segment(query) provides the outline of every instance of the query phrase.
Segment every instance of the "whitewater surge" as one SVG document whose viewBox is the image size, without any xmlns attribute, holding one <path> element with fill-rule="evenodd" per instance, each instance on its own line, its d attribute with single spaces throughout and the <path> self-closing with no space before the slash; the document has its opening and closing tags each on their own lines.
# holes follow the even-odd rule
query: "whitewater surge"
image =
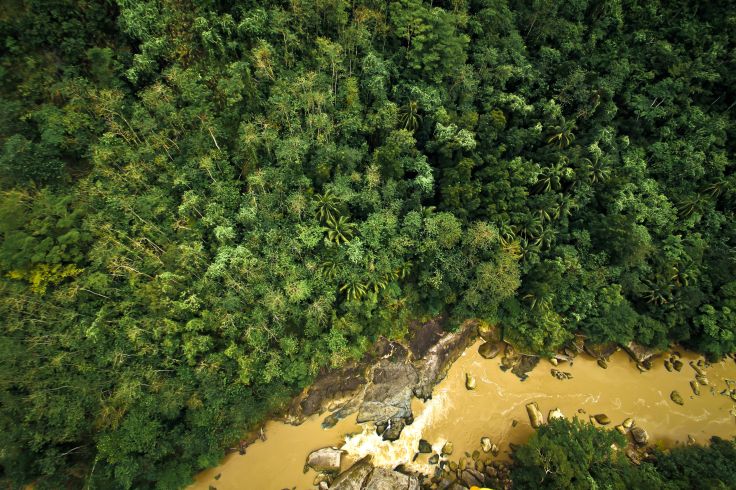
<svg viewBox="0 0 736 490">
<path fill-rule="evenodd" d="M 415 460 L 419 442 L 427 428 L 445 421 L 453 406 L 452 401 L 447 391 L 439 391 L 431 399 L 424 403 L 417 401 L 413 407 L 414 414 L 418 413 L 413 423 L 404 428 L 398 440 L 392 442 L 384 440 L 376 432 L 374 423 L 365 424 L 361 433 L 348 436 L 342 448 L 353 461 L 366 456 L 371 456 L 373 465 L 391 468 L 404 464 L 407 468 L 427 474 L 431 474 L 435 466 L 427 463 L 428 455 L 422 455 Z M 435 453 L 439 454 L 446 441 L 441 438 L 430 442 Z"/>
</svg>

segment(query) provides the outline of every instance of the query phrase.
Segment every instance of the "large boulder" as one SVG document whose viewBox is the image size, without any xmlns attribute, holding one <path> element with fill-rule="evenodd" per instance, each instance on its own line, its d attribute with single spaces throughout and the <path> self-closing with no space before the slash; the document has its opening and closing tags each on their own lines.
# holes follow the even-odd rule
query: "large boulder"
<svg viewBox="0 0 736 490">
<path fill-rule="evenodd" d="M 618 350 L 618 346 L 613 343 L 594 344 L 587 342 L 584 345 L 584 350 L 587 354 L 596 359 L 608 359 L 612 355 Z"/>
<path fill-rule="evenodd" d="M 401 418 L 408 418 L 412 415 L 411 406 L 412 390 L 417 381 L 417 373 L 412 365 L 405 363 L 395 363 L 384 359 L 373 368 L 371 382 L 367 388 L 358 412 L 357 422 L 362 423 L 370 421 L 378 423 L 387 423 L 390 419 Z"/>
<path fill-rule="evenodd" d="M 386 490 L 393 489 L 420 490 L 419 482 L 416 477 L 407 475 L 381 467 L 375 467 L 368 477 L 363 487 L 363 490 Z"/>
<path fill-rule="evenodd" d="M 526 405 L 526 409 L 529 417 L 531 426 L 536 429 L 540 427 L 544 422 L 543 415 L 538 406 L 536 402 L 531 402 Z"/>
<path fill-rule="evenodd" d="M 519 358 L 518 362 L 511 368 L 512 373 L 515 374 L 522 382 L 528 378 L 528 373 L 532 371 L 540 361 L 540 357 L 522 354 Z"/>
<path fill-rule="evenodd" d="M 461 474 L 463 482 L 470 487 L 482 487 L 485 479 L 484 474 L 472 468 L 464 469 Z"/>
<path fill-rule="evenodd" d="M 502 348 L 502 342 L 484 342 L 478 347 L 478 351 L 481 356 L 486 359 L 494 359 L 500 352 Z"/>
<path fill-rule="evenodd" d="M 647 431 L 640 427 L 636 426 L 630 429 L 631 435 L 634 440 L 638 445 L 643 446 L 647 444 L 649 440 L 649 436 Z"/>
<path fill-rule="evenodd" d="M 492 343 L 499 343 L 502 339 L 502 331 L 498 326 L 492 325 L 488 323 L 483 321 L 479 321 L 477 325 L 477 332 L 480 337 L 487 342 Z"/>
<path fill-rule="evenodd" d="M 365 481 L 374 468 L 370 463 L 370 457 L 365 457 L 354 464 L 346 471 L 337 476 L 330 487 L 330 490 L 362 490 Z"/>
<path fill-rule="evenodd" d="M 319 449 L 310 453 L 307 458 L 307 465 L 318 472 L 337 472 L 340 470 L 342 451 L 338 449 L 328 447 Z"/>
<path fill-rule="evenodd" d="M 676 390 L 673 390 L 670 395 L 671 400 L 675 403 L 679 405 L 684 405 L 684 400 L 680 393 Z"/>
<path fill-rule="evenodd" d="M 430 398 L 435 385 L 445 377 L 451 365 L 475 339 L 476 326 L 474 322 L 466 321 L 458 330 L 443 337 L 433 345 L 422 359 L 414 364 L 418 374 L 418 382 L 414 389 L 414 394 L 419 398 L 425 400 Z"/>
<path fill-rule="evenodd" d="M 643 364 L 647 361 L 652 360 L 650 359 L 659 354 L 657 350 L 644 346 L 633 341 L 623 346 L 624 350 L 629 354 L 631 358 L 639 364 Z"/>
<path fill-rule="evenodd" d="M 445 319 L 442 317 L 437 317 L 425 323 L 413 322 L 409 327 L 409 348 L 415 360 L 422 359 L 439 340 L 445 335 L 444 326 Z"/>
</svg>

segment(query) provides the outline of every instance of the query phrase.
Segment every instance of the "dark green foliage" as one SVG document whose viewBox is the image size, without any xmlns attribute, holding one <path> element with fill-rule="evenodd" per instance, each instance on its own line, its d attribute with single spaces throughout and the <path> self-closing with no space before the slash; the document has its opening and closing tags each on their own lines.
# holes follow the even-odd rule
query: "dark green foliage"
<svg viewBox="0 0 736 490">
<path fill-rule="evenodd" d="M 680 446 L 667 451 L 656 450 L 653 459 L 634 466 L 623 454 L 627 440 L 616 431 L 600 429 L 574 418 L 572 422 L 564 419 L 553 420 L 543 426 L 523 445 L 515 449 L 513 454 L 512 477 L 514 488 L 583 489 L 596 488 L 627 489 L 732 489 L 736 476 L 736 442 L 713 437 L 708 446 Z"/>
<path fill-rule="evenodd" d="M 578 331 L 597 341 L 638 341 L 652 346 L 678 340 L 713 357 L 736 350 L 736 243 L 734 151 L 736 11 L 732 2 L 508 2 L 503 0 L 226 2 L 7 0 L 0 11 L 0 194 L 0 479 L 14 483 L 35 481 L 37 487 L 174 488 L 186 484 L 196 470 L 212 465 L 249 429 L 307 385 L 321 369 L 360 357 L 380 335 L 401 337 L 409 320 L 446 312 L 453 326 L 472 317 L 503 324 L 507 339 L 538 352 L 554 351 Z"/>
</svg>

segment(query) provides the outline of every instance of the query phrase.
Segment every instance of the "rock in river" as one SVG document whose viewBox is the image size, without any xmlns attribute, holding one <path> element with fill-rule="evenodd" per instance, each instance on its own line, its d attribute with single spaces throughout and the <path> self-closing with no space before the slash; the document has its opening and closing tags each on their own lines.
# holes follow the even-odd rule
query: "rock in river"
<svg viewBox="0 0 736 490">
<path fill-rule="evenodd" d="M 598 424 L 602 425 L 607 425 L 611 423 L 611 421 L 609 417 L 605 414 L 601 413 L 602 414 L 597 414 L 593 416 L 593 417 Z"/>
<path fill-rule="evenodd" d="M 318 472 L 336 472 L 340 470 L 342 451 L 338 449 L 329 447 L 316 450 L 309 454 L 307 460 L 307 465 Z"/>
<path fill-rule="evenodd" d="M 700 395 L 700 389 L 699 385 L 695 380 L 691 380 L 690 383 L 691 388 L 694 394 L 696 395 Z"/>
<path fill-rule="evenodd" d="M 684 405 L 684 400 L 677 390 L 673 390 L 670 395 L 671 400 L 675 403 L 679 405 Z"/>
<path fill-rule="evenodd" d="M 473 375 L 469 373 L 466 373 L 466 378 L 465 385 L 467 390 L 474 390 L 476 387 L 476 381 Z"/>
<path fill-rule="evenodd" d="M 432 452 L 432 447 L 430 443 L 426 440 L 424 439 L 420 439 L 418 445 L 418 452 L 427 454 Z"/>
<path fill-rule="evenodd" d="M 501 349 L 501 343 L 491 342 L 484 342 L 479 346 L 478 351 L 481 356 L 486 359 L 492 359 L 496 357 L 500 353 Z"/>
<path fill-rule="evenodd" d="M 631 418 L 626 418 L 623 422 L 622 424 L 624 428 L 628 429 L 632 428 L 634 424 L 634 420 Z"/>
<path fill-rule="evenodd" d="M 675 370 L 679 372 L 682 370 L 683 366 L 683 362 L 678 359 L 677 359 L 672 362 L 672 365 Z"/>
<path fill-rule="evenodd" d="M 454 448 L 453 443 L 449 441 L 444 444 L 444 445 L 442 449 L 442 454 L 447 455 L 452 455 Z"/>
<path fill-rule="evenodd" d="M 548 421 L 550 421 L 556 419 L 564 419 L 565 417 L 563 413 L 559 408 L 555 408 L 555 409 L 550 410 L 548 414 Z"/>
<path fill-rule="evenodd" d="M 531 402 L 526 405 L 526 409 L 530 420 L 531 426 L 536 429 L 540 427 L 544 422 L 543 415 L 539 409 L 536 402 Z"/>
<path fill-rule="evenodd" d="M 643 428 L 639 427 L 633 427 L 631 430 L 632 437 L 637 444 L 642 446 L 647 444 L 649 440 L 649 436 L 647 432 Z"/>
<path fill-rule="evenodd" d="M 490 438 L 488 437 L 482 437 L 481 440 L 481 447 L 484 452 L 487 453 L 491 452 L 493 446 Z"/>
</svg>

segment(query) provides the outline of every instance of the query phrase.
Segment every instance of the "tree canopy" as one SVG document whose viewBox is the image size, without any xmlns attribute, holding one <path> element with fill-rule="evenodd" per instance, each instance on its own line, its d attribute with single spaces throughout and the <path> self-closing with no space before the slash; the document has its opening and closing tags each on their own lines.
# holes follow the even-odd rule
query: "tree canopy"
<svg viewBox="0 0 736 490">
<path fill-rule="evenodd" d="M 528 350 L 549 354 L 580 331 L 594 341 L 637 342 L 658 347 L 675 340 L 715 358 L 736 349 L 736 243 L 734 149 L 736 101 L 736 4 L 726 0 L 708 2 L 620 0 L 588 1 L 508 0 L 242 0 L 6 0 L 0 13 L 0 334 L 0 480 L 44 488 L 177 488 L 190 481 L 192 473 L 217 463 L 229 445 L 309 383 L 321 369 L 361 357 L 379 336 L 402 337 L 409 321 L 446 313 L 452 326 L 472 317 L 503 326 L 507 339 Z"/>
</svg>

